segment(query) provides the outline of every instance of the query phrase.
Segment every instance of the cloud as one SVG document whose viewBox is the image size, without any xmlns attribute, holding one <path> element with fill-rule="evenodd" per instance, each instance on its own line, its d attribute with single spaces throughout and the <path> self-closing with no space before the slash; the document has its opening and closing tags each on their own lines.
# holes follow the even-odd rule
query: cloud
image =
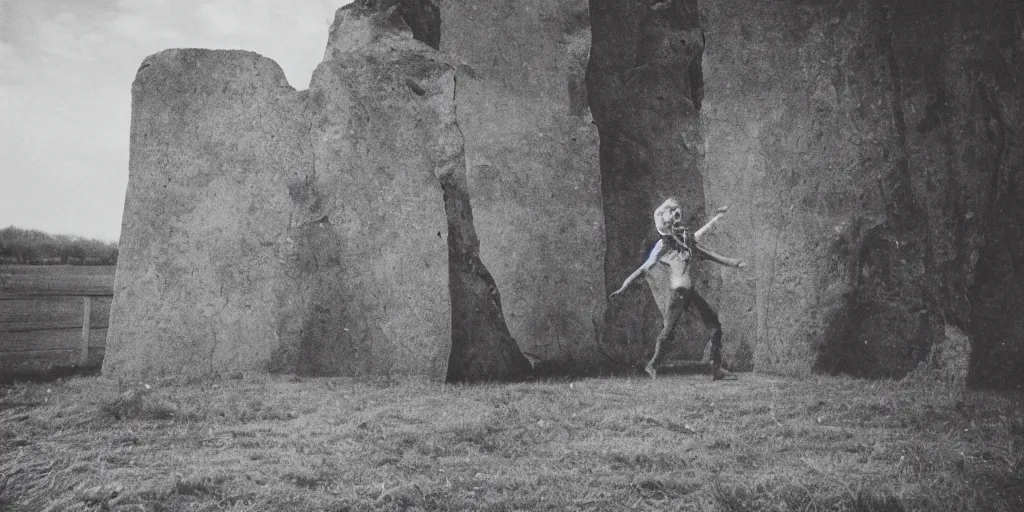
<svg viewBox="0 0 1024 512">
<path fill-rule="evenodd" d="M 21 57 L 15 52 L 13 45 L 0 40 L 0 87 L 4 84 L 9 84 L 16 85 L 24 83 L 25 73 L 26 66 Z M 3 97 L 0 97 L 1 102 Z"/>
<path fill-rule="evenodd" d="M 238 9 L 231 6 L 227 3 L 220 2 L 202 5 L 198 11 L 199 17 L 205 21 L 212 30 L 214 34 L 222 36 L 229 36 L 237 34 L 243 30 L 244 26 L 238 14 Z"/>
<path fill-rule="evenodd" d="M 110 22 L 111 36 L 124 42 L 133 41 L 147 47 L 157 46 L 162 43 L 169 43 L 175 41 L 185 40 L 189 37 L 187 32 L 173 28 L 150 17 L 124 11 Z"/>
</svg>

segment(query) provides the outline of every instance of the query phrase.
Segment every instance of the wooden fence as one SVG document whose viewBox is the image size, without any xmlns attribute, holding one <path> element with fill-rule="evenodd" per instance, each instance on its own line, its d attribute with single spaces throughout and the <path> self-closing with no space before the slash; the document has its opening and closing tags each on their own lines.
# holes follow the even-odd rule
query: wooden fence
<svg viewBox="0 0 1024 512">
<path fill-rule="evenodd" d="M 85 366 L 102 362 L 106 338 L 110 303 L 113 292 L 114 266 L 52 266 L 0 265 L 0 368 L 8 369 L 24 365 L 76 365 Z"/>
</svg>

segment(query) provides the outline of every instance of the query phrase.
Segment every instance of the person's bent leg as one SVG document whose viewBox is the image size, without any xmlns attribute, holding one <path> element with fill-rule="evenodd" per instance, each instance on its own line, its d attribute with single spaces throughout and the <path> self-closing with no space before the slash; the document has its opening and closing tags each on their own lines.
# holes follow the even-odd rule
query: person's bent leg
<svg viewBox="0 0 1024 512">
<path fill-rule="evenodd" d="M 654 355 L 645 367 L 645 371 L 654 379 L 656 376 L 656 367 L 662 355 L 662 348 L 664 344 L 672 335 L 678 322 L 688 305 L 691 290 L 685 288 L 671 289 L 669 302 L 663 323 L 663 327 L 656 340 Z"/>
<path fill-rule="evenodd" d="M 702 321 L 711 332 L 709 340 L 711 344 L 712 375 L 714 380 L 719 380 L 736 377 L 722 367 L 722 330 L 718 315 L 702 297 L 698 293 L 694 292 L 691 297 L 692 302 L 697 308 Z"/>
</svg>

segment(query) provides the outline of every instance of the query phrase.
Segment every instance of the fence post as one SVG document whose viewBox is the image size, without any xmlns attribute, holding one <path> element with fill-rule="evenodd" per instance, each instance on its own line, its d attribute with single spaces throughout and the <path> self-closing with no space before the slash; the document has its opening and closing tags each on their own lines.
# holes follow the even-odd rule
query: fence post
<svg viewBox="0 0 1024 512">
<path fill-rule="evenodd" d="M 88 360 L 90 329 L 91 303 L 91 297 L 85 295 L 84 300 L 84 308 L 81 341 L 79 359 L 79 366 L 87 366 Z"/>
</svg>

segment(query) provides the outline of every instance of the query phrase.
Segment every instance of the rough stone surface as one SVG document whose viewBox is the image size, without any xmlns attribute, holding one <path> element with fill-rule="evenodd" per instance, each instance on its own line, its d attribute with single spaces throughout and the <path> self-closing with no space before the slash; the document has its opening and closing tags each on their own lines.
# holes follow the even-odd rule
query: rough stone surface
<svg viewBox="0 0 1024 512">
<path fill-rule="evenodd" d="M 963 389 L 966 385 L 969 372 L 972 347 L 972 342 L 969 336 L 954 326 L 946 325 L 944 329 L 944 338 L 931 346 L 928 356 L 913 370 L 907 375 L 908 379 L 925 383 L 936 383 L 950 386 L 956 389 Z"/>
<path fill-rule="evenodd" d="M 316 173 L 293 187 L 305 217 L 292 238 L 308 242 L 296 245 L 291 269 L 299 287 L 289 296 L 303 296 L 300 356 L 297 361 L 300 374 L 423 375 L 439 381 L 446 376 L 451 336 L 451 315 L 448 286 L 447 219 L 442 191 L 431 156 L 436 142 L 429 128 L 439 122 L 429 106 L 435 95 L 451 94 L 452 70 L 430 59 L 431 50 L 389 19 L 396 13 L 365 12 L 356 7 L 340 10 L 332 28 L 326 59 L 314 72 L 308 93 L 309 135 Z M 364 41 L 360 28 L 371 35 Z"/>
<path fill-rule="evenodd" d="M 308 150 L 308 124 L 303 120 L 301 95 L 288 86 L 282 71 L 274 62 L 247 51 L 168 50 L 147 58 L 140 67 L 133 88 L 130 170 L 103 372 L 108 375 L 206 374 L 238 369 L 262 368 L 282 345 L 276 330 L 275 294 L 282 275 L 277 256 L 287 238 L 292 207 L 286 183 L 290 178 L 312 174 L 312 160 Z"/>
<path fill-rule="evenodd" d="M 695 0 L 668 2 L 643 1 L 593 0 L 591 6 L 593 45 L 587 76 L 588 97 L 600 134 L 600 160 L 606 232 L 605 287 L 612 291 L 642 262 L 658 237 L 651 218 L 655 208 L 671 195 L 679 198 L 685 207 L 687 225 L 699 226 L 705 218 L 706 203 L 701 169 L 703 144 L 699 111 L 702 101 L 701 57 L 704 44 Z M 640 364 L 650 357 L 656 337 L 662 326 L 662 316 L 651 293 L 639 285 L 611 304 L 607 312 L 603 346 L 614 358 L 627 364 Z M 700 359 L 708 337 L 695 311 L 683 316 L 667 354 L 668 358 Z M 697 290 L 716 308 L 719 270 L 709 263 L 697 264 L 693 272 Z M 726 356 L 736 352 L 730 331 L 725 332 Z M 730 221 L 716 229 L 731 229 Z"/>
<path fill-rule="evenodd" d="M 590 44 L 586 0 L 485 0 L 472 2 L 444 1 L 441 7 L 441 50 L 458 69 L 457 119 L 465 135 L 468 181 L 482 260 L 488 265 L 501 292 L 508 326 L 525 352 L 533 354 L 548 367 L 566 371 L 591 370 L 608 362 L 596 342 L 602 321 L 605 291 L 602 278 L 604 241 L 600 179 L 597 157 L 598 140 L 587 105 L 584 71 Z"/>
<path fill-rule="evenodd" d="M 704 5 L 708 40 L 704 57 L 705 97 L 703 114 L 706 143 L 707 192 L 712 201 L 732 204 L 730 229 L 718 231 L 719 250 L 741 253 L 750 263 L 749 273 L 724 275 L 721 315 L 724 331 L 752 348 L 749 364 L 760 370 L 805 375 L 811 373 L 822 342 L 841 336 L 841 325 L 848 314 L 854 271 L 851 267 L 860 247 L 852 240 L 877 227 L 884 217 L 886 178 L 893 168 L 882 142 L 894 138 L 885 91 L 885 59 L 876 51 L 871 28 L 876 21 L 864 15 L 833 23 L 833 5 L 805 6 L 736 1 Z M 860 190 L 866 183 L 874 183 L 875 190 Z"/>
<path fill-rule="evenodd" d="M 338 11 L 323 62 L 316 70 L 309 90 L 296 94 L 274 62 L 247 52 L 167 51 L 146 60 L 133 89 L 132 162 L 105 373 L 118 376 L 155 373 L 205 374 L 262 367 L 306 374 L 470 380 L 507 379 L 521 375 L 530 366 L 505 328 L 497 289 L 480 260 L 466 188 L 462 136 L 455 118 L 455 73 L 430 46 L 413 38 L 439 33 L 427 2 L 356 2 Z M 424 12 L 425 18 L 404 18 Z"/>
<path fill-rule="evenodd" d="M 1010 385 L 1022 382 L 1021 333 L 1015 307 L 1024 304 L 1021 276 L 1009 262 L 1024 254 L 1020 234 L 1021 197 L 1017 187 L 1023 161 L 1020 138 L 1010 135 L 1020 123 L 1024 66 L 1020 20 L 1024 7 L 1017 2 L 949 0 L 924 4 L 910 1 L 757 2 L 752 0 L 730 0 L 702 4 L 708 43 L 704 54 L 706 162 L 705 182 L 709 203 L 734 205 L 735 223 L 718 233 L 718 249 L 741 254 L 751 260 L 750 276 L 725 274 L 722 303 L 724 330 L 753 347 L 753 365 L 759 370 L 805 375 L 815 370 L 898 378 L 916 366 L 946 337 L 947 325 L 958 327 L 975 340 L 970 376 L 976 383 Z"/>
<path fill-rule="evenodd" d="M 940 300 L 947 310 L 956 312 L 955 322 L 964 327 L 972 342 L 968 383 L 988 387 L 1024 387 L 1024 322 L 1019 321 L 1024 307 L 1024 270 L 1019 263 L 1024 255 L 1024 79 L 1024 4 L 1007 1 L 988 0 L 981 2 L 961 2 L 944 20 L 955 28 L 952 48 L 945 50 L 951 61 L 944 66 L 946 87 L 954 93 L 943 109 L 943 102 L 935 103 L 918 122 L 918 127 L 928 127 L 938 117 L 942 130 L 930 130 L 931 138 L 945 143 L 938 154 L 946 157 L 950 167 L 948 180 L 930 186 L 945 186 L 942 223 L 933 228 L 942 235 L 938 261 L 949 284 Z M 930 97 L 924 90 L 915 99 L 919 104 Z"/>
<path fill-rule="evenodd" d="M 384 27 L 388 42 L 382 45 L 383 36 L 376 36 L 373 48 L 387 47 L 387 53 L 378 52 L 378 58 L 385 59 L 379 72 L 386 75 L 388 67 L 395 67 L 395 49 L 403 49 L 420 73 L 428 75 L 430 79 L 415 77 L 406 80 L 405 86 L 424 100 L 417 107 L 425 133 L 429 163 L 442 190 L 447 221 L 447 238 L 451 308 L 451 346 L 447 369 L 447 381 L 515 380 L 530 371 L 530 364 L 509 332 L 502 309 L 501 298 L 495 281 L 481 260 L 467 181 L 463 134 L 456 117 L 456 85 L 454 68 L 438 60 L 440 55 L 425 46 L 437 48 L 440 35 L 439 10 L 428 0 L 402 0 L 386 2 L 359 1 L 355 3 L 351 18 L 368 17 L 371 26 Z M 342 8 L 332 30 L 328 52 L 342 45 L 349 33 L 358 32 L 350 29 Z M 411 31 L 401 30 L 403 26 L 411 27 Z"/>
<path fill-rule="evenodd" d="M 375 95 L 392 96 L 396 90 L 419 97 L 417 101 L 392 102 L 390 116 L 401 116 L 403 108 L 409 110 L 420 132 L 417 136 L 425 140 L 425 169 L 432 170 L 434 182 L 443 192 L 443 202 L 439 203 L 446 216 L 446 239 L 449 270 L 451 344 L 446 376 L 449 381 L 507 380 L 520 377 L 530 370 L 530 365 L 506 327 L 498 288 L 481 259 L 467 183 L 463 133 L 456 118 L 456 71 L 425 43 L 435 46 L 439 20 L 434 5 L 427 1 L 404 0 L 387 2 L 356 1 L 351 7 L 339 10 L 329 40 L 327 53 L 353 70 L 371 67 L 373 79 L 360 82 L 364 89 L 354 97 L 368 119 L 388 117 L 364 108 L 377 103 L 368 99 Z M 351 73 L 342 66 L 336 76 L 348 78 Z M 360 27 L 370 27 L 372 36 L 367 38 Z M 327 85 L 326 92 L 337 88 Z"/>
</svg>

